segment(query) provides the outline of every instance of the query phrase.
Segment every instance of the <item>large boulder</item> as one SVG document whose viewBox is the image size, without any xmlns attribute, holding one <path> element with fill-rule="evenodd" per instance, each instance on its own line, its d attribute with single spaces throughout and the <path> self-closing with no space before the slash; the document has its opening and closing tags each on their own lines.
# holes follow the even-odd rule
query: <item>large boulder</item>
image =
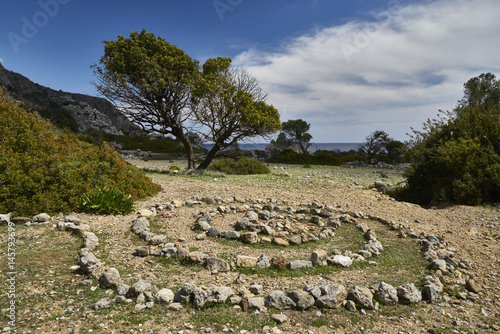
<svg viewBox="0 0 500 334">
<path fill-rule="evenodd" d="M 289 297 L 296 303 L 296 307 L 299 309 L 303 309 L 303 310 L 311 308 L 315 304 L 315 300 L 313 296 L 307 292 L 302 290 L 297 290 L 299 291 L 294 291 L 288 294 Z"/>
<path fill-rule="evenodd" d="M 365 287 L 359 286 L 354 286 L 349 293 L 347 298 L 352 301 L 358 306 L 365 309 L 370 309 L 370 310 L 374 309 L 374 305 L 372 299 L 373 299 L 373 295 L 369 289 Z"/>
<path fill-rule="evenodd" d="M 417 303 L 421 301 L 422 300 L 422 296 L 421 292 L 417 289 L 413 283 L 408 283 L 397 287 L 397 291 L 399 302 L 400 303 L 406 305 Z"/>
<path fill-rule="evenodd" d="M 391 285 L 384 282 L 382 282 L 374 286 L 375 292 L 374 299 L 383 305 L 393 305 L 398 304 L 399 300 L 398 299 L 397 289 Z"/>
<path fill-rule="evenodd" d="M 109 287 L 115 287 L 118 285 L 123 283 L 121 279 L 120 275 L 117 269 L 115 268 L 110 268 L 110 269 L 106 271 L 100 276 L 99 280 L 100 286 L 104 288 Z"/>
<path fill-rule="evenodd" d="M 290 298 L 284 292 L 280 290 L 274 290 L 276 291 L 272 291 L 270 295 L 265 299 L 265 305 L 268 307 L 280 309 L 290 309 L 296 307 L 296 303 Z"/>
</svg>

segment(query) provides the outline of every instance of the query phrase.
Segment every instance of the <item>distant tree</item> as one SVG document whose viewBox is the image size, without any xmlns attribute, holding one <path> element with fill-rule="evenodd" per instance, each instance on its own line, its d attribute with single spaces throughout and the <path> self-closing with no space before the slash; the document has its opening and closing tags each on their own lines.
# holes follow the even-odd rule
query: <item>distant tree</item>
<svg viewBox="0 0 500 334">
<path fill-rule="evenodd" d="M 282 129 L 280 133 L 277 138 L 276 143 L 283 146 L 288 146 L 298 144 L 302 153 L 307 153 L 308 148 L 311 146 L 310 139 L 311 141 L 312 137 L 308 132 L 310 129 L 310 124 L 301 119 L 295 120 L 290 120 L 286 122 L 282 123 Z"/>
<path fill-rule="evenodd" d="M 239 141 L 258 136 L 267 136 L 281 129 L 280 117 L 277 109 L 265 102 L 267 94 L 262 91 L 257 80 L 246 71 L 242 69 L 231 67 L 231 58 L 209 58 L 204 64 L 202 72 L 193 90 L 192 107 L 197 122 L 208 129 L 204 136 L 206 140 L 215 143 L 205 159 L 197 168 L 204 169 L 208 167 L 219 151 L 234 145 Z"/>
<path fill-rule="evenodd" d="M 469 79 L 464 85 L 464 96 L 460 102 L 460 106 L 480 106 L 485 107 L 496 106 L 500 106 L 500 80 L 496 80 L 495 74 L 490 73 L 484 73 L 476 77 Z"/>
<path fill-rule="evenodd" d="M 387 155 L 388 160 L 392 163 L 400 163 L 404 161 L 404 154 L 407 148 L 407 147 L 403 142 L 396 140 L 390 140 L 385 146 L 385 148 Z"/>
<path fill-rule="evenodd" d="M 199 66 L 197 61 L 192 59 L 179 47 L 172 45 L 162 38 L 142 30 L 142 32 L 131 32 L 129 39 L 119 35 L 116 41 L 104 41 L 104 53 L 98 64 L 91 66 L 98 81 L 95 86 L 100 93 L 110 100 L 133 122 L 149 133 L 158 133 L 164 135 L 171 135 L 181 141 L 186 151 L 189 169 L 195 169 L 195 158 L 192 144 L 188 136 L 187 121 L 193 115 L 189 106 L 191 99 L 191 90 L 194 82 L 199 73 Z"/>
<path fill-rule="evenodd" d="M 365 137 L 365 142 L 361 145 L 359 151 L 370 161 L 378 155 L 382 153 L 387 153 L 387 146 L 392 140 L 386 132 L 381 130 L 378 130 Z"/>
</svg>

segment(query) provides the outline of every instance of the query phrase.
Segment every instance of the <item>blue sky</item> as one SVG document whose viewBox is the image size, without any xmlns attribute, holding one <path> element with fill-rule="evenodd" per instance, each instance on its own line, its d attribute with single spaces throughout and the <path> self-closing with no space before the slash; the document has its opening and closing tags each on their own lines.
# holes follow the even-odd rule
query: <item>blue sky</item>
<svg viewBox="0 0 500 334">
<path fill-rule="evenodd" d="M 435 116 L 439 109 L 452 109 L 463 94 L 463 82 L 484 72 L 491 72 L 500 77 L 500 2 L 496 0 L 267 0 L 148 0 L 138 1 L 20 0 L 3 3 L 0 15 L 0 62 L 8 69 L 22 74 L 40 84 L 65 91 L 95 95 L 91 65 L 98 62 L 103 52 L 102 40 L 115 40 L 117 35 L 128 36 L 130 32 L 145 29 L 184 49 L 190 56 L 203 62 L 208 57 L 231 57 L 237 65 L 247 67 L 269 94 L 268 102 L 279 109 L 282 121 L 301 118 L 310 123 L 314 142 L 361 142 L 368 133 L 381 129 L 400 140 L 406 140 L 411 127 L 418 128 L 427 118 Z"/>
</svg>

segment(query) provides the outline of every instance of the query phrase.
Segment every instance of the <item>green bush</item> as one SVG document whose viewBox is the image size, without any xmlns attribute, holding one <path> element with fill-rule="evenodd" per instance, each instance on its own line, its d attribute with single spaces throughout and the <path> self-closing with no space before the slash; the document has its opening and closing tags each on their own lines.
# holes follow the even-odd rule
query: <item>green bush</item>
<svg viewBox="0 0 500 334">
<path fill-rule="evenodd" d="M 134 202 L 131 197 L 131 195 L 126 195 L 115 189 L 111 189 L 104 187 L 89 192 L 83 195 L 81 205 L 82 210 L 86 212 L 102 214 L 116 214 L 120 213 L 125 214 L 132 212 L 134 209 Z"/>
<path fill-rule="evenodd" d="M 399 199 L 425 205 L 448 201 L 464 204 L 475 205 L 485 202 L 500 202 L 500 107 L 465 106 L 453 112 L 448 112 L 445 117 L 430 121 L 423 125 L 426 132 L 416 132 L 408 155 L 413 164 L 407 171 L 407 185 L 396 190 L 391 194 Z"/>
<path fill-rule="evenodd" d="M 106 144 L 97 146 L 80 141 L 77 136 L 60 131 L 36 114 L 30 113 L 18 106 L 0 91 L 0 212 L 14 212 L 20 215 L 28 215 L 44 212 L 67 212 L 79 210 L 83 195 L 97 187 L 108 187 L 130 195 L 133 200 L 152 195 L 160 191 L 160 186 L 154 183 L 141 171 L 121 159 L 114 149 Z"/>
<path fill-rule="evenodd" d="M 206 170 L 218 171 L 227 174 L 243 175 L 260 174 L 269 174 L 270 170 L 264 165 L 260 162 L 254 159 L 247 157 L 243 157 L 237 160 L 229 158 L 213 162 Z"/>
<path fill-rule="evenodd" d="M 285 149 L 280 152 L 279 156 L 268 159 L 267 162 L 274 163 L 309 165 L 331 165 L 336 166 L 344 164 L 351 161 L 360 161 L 367 162 L 366 158 L 358 154 L 352 150 L 348 152 L 335 152 L 319 151 L 314 154 L 306 153 L 298 153 L 290 149 Z"/>
</svg>

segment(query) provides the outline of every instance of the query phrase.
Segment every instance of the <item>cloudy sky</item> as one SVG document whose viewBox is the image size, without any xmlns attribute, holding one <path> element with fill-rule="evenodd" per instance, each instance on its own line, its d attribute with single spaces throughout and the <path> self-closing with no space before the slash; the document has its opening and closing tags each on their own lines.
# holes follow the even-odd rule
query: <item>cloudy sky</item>
<svg viewBox="0 0 500 334">
<path fill-rule="evenodd" d="M 300 118 L 310 123 L 314 142 L 361 142 L 368 133 L 383 129 L 396 139 L 406 140 L 411 127 L 418 128 L 427 118 L 435 116 L 439 109 L 452 109 L 463 95 L 463 82 L 484 72 L 491 72 L 500 77 L 500 1 L 496 0 L 258 0 L 166 0 L 122 1 L 34 0 L 21 0 L 4 3 L 0 15 L 0 61 L 4 67 L 24 75 L 36 82 L 56 89 L 96 95 L 92 85 L 93 76 L 90 66 L 98 61 L 103 52 L 102 40 L 115 40 L 117 35 L 128 36 L 130 32 L 145 29 L 184 49 L 190 56 L 203 62 L 209 57 L 232 57 L 235 64 L 246 67 L 260 80 L 262 86 L 269 94 L 269 102 L 280 110 L 282 121 Z"/>
</svg>

